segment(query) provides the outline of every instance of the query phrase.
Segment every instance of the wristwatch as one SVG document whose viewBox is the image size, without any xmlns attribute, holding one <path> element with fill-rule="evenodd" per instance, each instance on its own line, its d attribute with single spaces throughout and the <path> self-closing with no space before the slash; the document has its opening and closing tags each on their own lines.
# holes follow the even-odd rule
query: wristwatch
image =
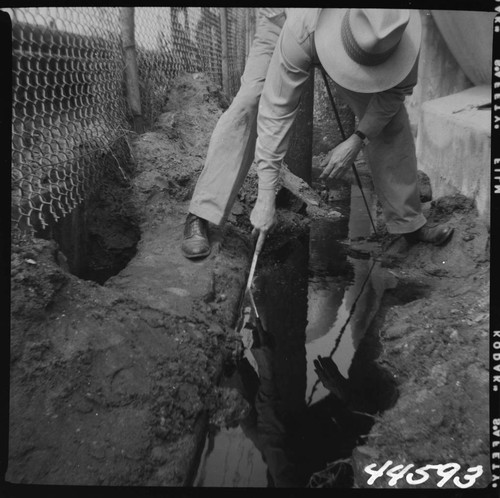
<svg viewBox="0 0 500 498">
<path fill-rule="evenodd" d="M 363 144 L 363 146 L 366 146 L 369 142 L 369 140 L 364 133 L 359 130 L 357 130 L 353 133 L 356 134 L 362 140 Z"/>
</svg>

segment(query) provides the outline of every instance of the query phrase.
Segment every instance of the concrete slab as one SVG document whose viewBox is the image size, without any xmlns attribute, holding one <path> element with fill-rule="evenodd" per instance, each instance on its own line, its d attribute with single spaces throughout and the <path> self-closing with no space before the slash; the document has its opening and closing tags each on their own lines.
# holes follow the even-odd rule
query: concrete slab
<svg viewBox="0 0 500 498">
<path fill-rule="evenodd" d="M 491 102 L 491 87 L 486 85 L 471 88 L 455 94 L 429 101 L 423 104 L 418 128 L 417 147 L 418 168 L 424 171 L 430 178 L 434 198 L 460 193 L 475 200 L 480 217 L 489 225 L 490 207 L 491 143 L 491 108 L 479 109 L 477 107 Z"/>
</svg>

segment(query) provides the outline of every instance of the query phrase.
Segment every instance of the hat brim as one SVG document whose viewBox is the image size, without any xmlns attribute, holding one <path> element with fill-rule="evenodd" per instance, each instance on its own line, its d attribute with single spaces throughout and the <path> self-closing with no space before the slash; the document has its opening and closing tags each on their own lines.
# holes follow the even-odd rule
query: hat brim
<svg viewBox="0 0 500 498">
<path fill-rule="evenodd" d="M 411 9 L 409 21 L 398 46 L 394 53 L 384 63 L 374 66 L 361 65 L 351 59 L 344 49 L 341 37 L 341 26 L 342 20 L 348 9 L 322 9 L 319 18 L 315 34 L 316 50 L 321 64 L 332 79 L 342 87 L 360 93 L 375 93 L 387 90 L 397 85 L 408 75 L 414 65 L 419 53 L 421 36 L 421 24 L 419 12 Z"/>
</svg>

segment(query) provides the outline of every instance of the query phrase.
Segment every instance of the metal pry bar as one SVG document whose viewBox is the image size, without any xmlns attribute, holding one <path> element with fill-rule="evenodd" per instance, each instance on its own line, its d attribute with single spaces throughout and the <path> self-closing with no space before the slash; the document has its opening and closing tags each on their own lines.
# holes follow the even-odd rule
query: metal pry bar
<svg viewBox="0 0 500 498">
<path fill-rule="evenodd" d="M 346 136 L 342 125 L 338 111 L 334 102 L 333 96 L 329 85 L 327 79 L 325 71 L 323 67 L 320 68 L 327 91 L 338 125 L 340 131 L 342 136 L 343 140 L 346 140 Z M 366 199 L 364 193 L 359 175 L 355 166 L 352 162 L 352 167 L 354 175 L 361 192 L 370 220 L 373 229 L 376 236 L 378 235 L 371 213 Z"/>
</svg>

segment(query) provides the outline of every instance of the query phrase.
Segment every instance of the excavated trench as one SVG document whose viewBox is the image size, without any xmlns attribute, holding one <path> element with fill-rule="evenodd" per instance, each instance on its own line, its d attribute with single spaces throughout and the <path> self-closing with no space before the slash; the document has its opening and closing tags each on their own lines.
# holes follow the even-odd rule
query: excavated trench
<svg viewBox="0 0 500 498">
<path fill-rule="evenodd" d="M 312 221 L 308 231 L 299 238 L 289 240 L 278 249 L 265 255 L 258 270 L 253 290 L 257 310 L 253 309 L 249 300 L 242 304 L 245 317 L 237 327 L 245 350 L 236 370 L 226 374 L 221 384 L 237 388 L 251 405 L 250 413 L 235 427 L 210 427 L 194 485 L 201 487 L 257 487 L 304 486 L 314 481 L 314 474 L 333 462 L 338 464 L 337 486 L 352 487 L 352 470 L 347 462 L 354 447 L 360 443 L 373 424 L 374 416 L 394 404 L 397 394 L 394 383 L 383 370 L 375 366 L 374 353 L 378 346 L 376 335 L 370 325 L 379 308 L 385 290 L 396 287 L 395 278 L 365 251 L 353 251 L 349 242 L 367 238 L 371 232 L 370 221 L 358 187 L 350 184 L 330 194 L 338 200 L 329 204 L 344 215 L 338 220 L 318 219 Z M 314 364 L 320 357 L 333 376 L 332 383 L 320 380 Z M 371 193 L 365 188 L 369 204 L 373 206 Z"/>
<path fill-rule="evenodd" d="M 137 210 L 131 199 L 131 186 L 130 179 L 124 175 L 123 171 L 132 173 L 134 167 L 130 157 L 123 158 L 124 167 L 119 174 L 115 166 L 115 159 L 111 159 L 105 172 L 99 180 L 98 187 L 85 202 L 81 204 L 68 216 L 63 218 L 45 229 L 38 229 L 35 233 L 36 238 L 56 241 L 61 253 L 64 254 L 64 266 L 71 273 L 81 279 L 94 282 L 101 285 L 124 269 L 137 253 L 137 246 L 141 238 L 141 234 Z"/>
<path fill-rule="evenodd" d="M 450 221 L 457 233 L 445 248 L 408 245 L 382 237 L 384 249 L 370 247 L 370 223 L 357 187 L 346 183 L 330 193 L 329 205 L 344 216 L 337 220 L 311 219 L 282 209 L 283 222 L 267 240 L 258 265 L 253 287 L 259 318 L 249 313 L 235 334 L 231 325 L 249 257 L 249 213 L 256 191 L 256 174 L 251 173 L 226 228 L 213 233 L 214 255 L 200 262 L 187 262 L 178 251 L 189 192 L 182 182 L 198 174 L 220 107 L 206 80 L 196 75 L 180 78 L 158 127 L 133 141 L 135 168 L 131 186 L 110 175 L 85 211 L 74 210 L 73 230 L 58 228 L 40 238 L 57 240 L 60 250 L 44 240 L 14 247 L 11 257 L 11 381 L 9 459 L 9 479 L 16 483 L 181 486 L 279 486 L 284 484 L 365 487 L 363 465 L 376 462 L 436 463 L 456 460 L 463 466 L 487 463 L 487 344 L 489 233 L 478 220 L 470 201 L 459 196 L 438 200 L 428 212 L 435 221 Z M 245 413 L 236 407 L 228 419 L 224 406 L 235 401 L 236 390 L 248 401 Z M 232 357 L 237 341 L 242 345 L 241 360 L 234 364 Z M 204 435 L 197 420 L 209 420 L 208 435 Z M 319 356 L 323 375 L 320 379 L 314 365 Z M 426 408 L 434 414 L 429 423 Z M 201 458 L 192 462 L 197 449 Z"/>
<path fill-rule="evenodd" d="M 242 303 L 246 315 L 236 328 L 242 340 L 243 352 L 239 361 L 226 369 L 220 384 L 221 388 L 236 388 L 250 405 L 245 418 L 229 427 L 210 424 L 200 455 L 199 465 L 189 484 L 198 487 L 229 487 L 304 486 L 314 484 L 315 474 L 334 464 L 337 487 L 352 487 L 353 479 L 349 458 L 373 425 L 375 415 L 393 405 L 397 397 L 397 390 L 391 378 L 374 363 L 379 344 L 376 332 L 370 326 L 386 291 L 391 291 L 399 305 L 425 295 L 415 285 L 404 290 L 369 252 L 355 250 L 350 242 L 366 239 L 372 232 L 369 216 L 357 186 L 344 183 L 330 191 L 330 207 L 343 215 L 340 219 L 315 219 L 300 237 L 285 240 L 262 258 L 253 287 L 259 318 Z M 101 285 L 124 269 L 137 252 L 140 230 L 128 198 L 128 186 L 107 177 L 87 210 L 85 253 L 82 258 L 85 263 L 77 276 Z M 320 379 L 314 364 L 321 358 L 334 364 L 337 377 L 330 385 Z M 375 204 L 371 191 L 365 186 L 365 192 L 374 217 Z M 114 181 L 112 197 L 108 183 Z"/>
<path fill-rule="evenodd" d="M 373 361 L 378 344 L 370 325 L 379 308 L 384 291 L 395 288 L 394 278 L 367 252 L 354 250 L 349 242 L 368 238 L 372 231 L 367 211 L 357 186 L 342 183 L 336 191 L 330 191 L 330 206 L 343 215 L 339 220 L 315 219 L 300 237 L 285 240 L 262 258 L 253 287 L 259 318 L 252 313 L 240 323 L 237 331 L 242 338 L 243 354 L 237 364 L 227 369 L 219 385 L 224 388 L 236 388 L 250 405 L 246 418 L 231 427 L 209 425 L 198 469 L 190 485 L 202 487 L 304 486 L 314 481 L 314 475 L 333 462 L 338 464 L 336 485 L 343 487 L 352 487 L 352 469 L 347 462 L 354 447 L 361 443 L 373 424 L 373 416 L 392 405 L 397 397 L 394 383 Z M 109 196 L 107 182 L 117 181 L 109 177 L 95 196 L 92 208 L 87 210 L 87 244 L 83 259 L 86 263 L 78 276 L 101 285 L 125 268 L 136 253 L 140 230 L 127 199 L 128 189 L 125 184 L 114 184 L 113 196 Z M 334 362 L 341 376 L 329 387 L 320 380 L 314 364 L 320 357 Z M 365 186 L 365 194 L 373 211 L 375 206 L 370 191 Z"/>
<path fill-rule="evenodd" d="M 141 235 L 136 213 L 133 205 L 130 201 L 130 185 L 123 179 L 108 175 L 101 183 L 101 187 L 89 204 L 87 226 L 88 235 L 86 264 L 79 277 L 85 280 L 90 280 L 102 285 L 110 278 L 123 270 L 136 254 Z"/>
</svg>

